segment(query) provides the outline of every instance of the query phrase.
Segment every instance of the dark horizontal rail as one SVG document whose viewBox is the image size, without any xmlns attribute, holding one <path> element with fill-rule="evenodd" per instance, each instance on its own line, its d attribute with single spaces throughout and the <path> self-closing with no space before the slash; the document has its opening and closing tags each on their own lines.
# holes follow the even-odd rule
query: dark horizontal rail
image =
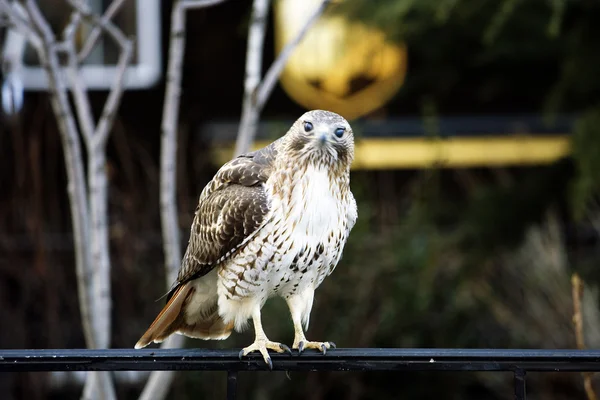
<svg viewBox="0 0 600 400">
<path fill-rule="evenodd" d="M 273 369 L 294 371 L 311 370 L 356 371 L 433 371 L 600 371 L 600 350 L 535 350 L 493 349 L 414 349 L 374 348 L 370 349 L 337 349 L 328 351 L 326 356 L 310 350 L 300 354 L 272 354 Z M 161 370 L 193 370 L 238 371 L 266 370 L 265 363 L 259 355 L 252 355 L 240 361 L 237 350 L 181 349 L 145 349 L 141 350 L 123 349 L 89 350 L 67 349 L 45 350 L 0 350 L 0 372 L 19 371 L 72 371 Z"/>
<path fill-rule="evenodd" d="M 520 115 L 471 115 L 450 117 L 442 115 L 437 118 L 436 132 L 442 137 L 506 136 L 525 133 L 532 136 L 545 135 L 566 134 L 571 132 L 576 119 L 574 115 L 565 114 L 556 116 L 552 123 L 548 123 L 542 115 L 532 114 L 522 114 Z M 382 121 L 359 120 L 352 123 L 353 131 L 362 138 L 398 137 L 411 138 L 425 137 L 429 133 L 426 122 L 420 117 L 392 117 Z M 215 143 L 219 143 L 235 140 L 239 125 L 237 121 L 229 120 L 212 120 L 200 128 L 199 135 Z M 265 140 L 272 139 L 273 132 L 283 133 L 295 122 L 291 120 L 276 120 L 272 119 L 259 122 L 256 136 L 257 140 Z"/>
</svg>

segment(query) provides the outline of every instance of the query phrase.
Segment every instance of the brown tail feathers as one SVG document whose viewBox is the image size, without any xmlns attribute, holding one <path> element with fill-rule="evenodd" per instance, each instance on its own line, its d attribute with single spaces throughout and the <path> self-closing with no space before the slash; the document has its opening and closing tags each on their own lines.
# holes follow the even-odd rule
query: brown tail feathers
<svg viewBox="0 0 600 400">
<path fill-rule="evenodd" d="M 179 333 L 189 337 L 216 340 L 226 339 L 230 334 L 233 328 L 233 323 L 226 324 L 218 314 L 217 297 L 213 294 L 209 296 L 201 291 L 197 291 L 193 280 L 178 287 L 165 306 L 148 329 L 135 345 L 136 350 L 145 347 L 151 343 L 159 343 L 174 333 Z"/>
</svg>

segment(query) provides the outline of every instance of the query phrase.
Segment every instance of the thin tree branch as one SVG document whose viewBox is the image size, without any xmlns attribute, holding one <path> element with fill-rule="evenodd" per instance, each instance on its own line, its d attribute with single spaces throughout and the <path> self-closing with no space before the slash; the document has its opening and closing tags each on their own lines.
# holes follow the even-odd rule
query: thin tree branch
<svg viewBox="0 0 600 400">
<path fill-rule="evenodd" d="M 89 347 L 97 347 L 103 345 L 102 331 L 97 331 L 90 309 L 94 309 L 94 316 L 98 311 L 96 307 L 97 299 L 95 299 L 92 260 L 92 250 L 94 246 L 94 241 L 90 244 L 91 235 L 89 217 L 87 206 L 89 199 L 86 192 L 86 186 L 83 174 L 84 169 L 81 154 L 81 145 L 72 112 L 67 97 L 67 89 L 62 77 L 58 56 L 59 46 L 49 25 L 43 16 L 34 0 L 27 0 L 25 4 L 31 20 L 36 29 L 40 34 L 43 44 L 39 49 L 38 54 L 43 65 L 47 71 L 52 104 L 56 115 L 62 137 L 69 185 L 75 245 L 76 245 L 76 267 L 78 278 L 78 288 L 84 333 Z M 87 377 L 83 395 L 85 399 L 98 397 L 102 399 L 115 399 L 116 395 L 111 377 L 107 372 L 90 373 Z"/>
<path fill-rule="evenodd" d="M 253 28 L 251 24 L 249 35 L 247 61 L 245 90 L 242 114 L 236 142 L 235 155 L 243 154 L 249 150 L 256 134 L 260 114 L 289 58 L 295 49 L 305 36 L 309 30 L 324 12 L 331 0 L 323 0 L 311 15 L 293 40 L 286 45 L 272 64 L 260 84 L 252 85 L 254 81 L 248 82 L 249 74 L 253 73 L 255 67 L 248 64 L 256 63 L 255 56 L 250 54 L 251 48 L 250 44 Z M 262 58 L 262 45 L 260 45 L 261 50 L 258 56 Z M 255 4 L 259 2 L 266 0 L 255 0 Z M 252 25 L 256 21 L 252 19 Z"/>
<path fill-rule="evenodd" d="M 100 18 L 89 10 L 85 3 L 73 1 L 68 1 L 74 9 L 74 15 L 81 15 L 92 22 L 95 26 L 107 32 L 120 48 L 120 54 L 117 66 L 117 73 L 114 80 L 97 127 L 89 135 L 85 135 L 88 152 L 88 183 L 90 194 L 92 252 L 96 266 L 93 270 L 93 285 L 95 305 L 98 340 L 98 344 L 103 347 L 108 347 L 110 342 L 111 311 L 110 284 L 110 264 L 108 230 L 108 213 L 107 209 L 108 185 L 106 170 L 105 146 L 115 114 L 124 90 L 123 83 L 125 72 L 132 55 L 132 42 L 125 37 L 121 31 L 105 18 Z M 87 93 L 83 82 L 76 73 L 77 69 L 77 55 L 72 41 L 69 47 L 69 62 L 74 72 L 72 81 L 76 89 L 75 93 L 80 97 Z M 93 128 L 93 117 L 85 112 L 80 119 L 87 129 Z M 85 96 L 86 102 L 80 101 L 77 108 L 89 109 L 89 102 Z"/>
<path fill-rule="evenodd" d="M 183 0 L 181 1 L 180 2 L 183 9 L 183 10 L 194 9 L 204 8 L 220 4 L 225 2 L 227 0 Z"/>
<path fill-rule="evenodd" d="M 236 156 L 248 151 L 257 129 L 260 111 L 256 103 L 256 94 L 261 81 L 263 49 L 266 30 L 268 13 L 270 4 L 270 0 L 254 0 L 251 14 L 247 45 L 246 58 L 246 65 L 244 87 L 244 96 L 242 106 L 242 114 L 238 131 L 235 152 Z"/>
<path fill-rule="evenodd" d="M 79 28 L 81 21 L 81 14 L 76 11 L 72 12 L 70 20 L 63 30 L 62 36 L 64 42 L 69 42 L 74 41 L 77 30 Z"/>
<path fill-rule="evenodd" d="M 222 3 L 226 0 L 176 0 L 173 5 L 171 16 L 170 39 L 166 86 L 161 129 L 160 203 L 161 211 L 161 225 L 165 258 L 166 283 L 168 288 L 176 279 L 181 260 L 180 237 L 176 197 L 176 171 L 177 131 L 181 91 L 182 69 L 183 58 L 185 49 L 185 31 L 186 11 L 190 9 L 207 7 Z M 166 398 L 174 376 L 174 371 L 153 371 L 145 387 L 140 396 L 140 400 L 160 400 Z M 161 344 L 161 348 L 174 348 L 183 346 L 184 336 L 174 335 Z"/>
<path fill-rule="evenodd" d="M 323 0 L 306 22 L 305 24 L 295 38 L 288 43 L 282 50 L 267 72 L 258 89 L 256 99 L 256 105 L 260 112 L 269 98 L 274 87 L 290 56 L 309 30 L 324 12 L 331 0 Z"/>
<path fill-rule="evenodd" d="M 29 18 L 25 9 L 18 1 L 9 2 L 8 0 L 0 0 L 0 13 L 6 17 L 9 25 L 23 34 L 36 50 L 39 51 L 42 44 L 42 39 L 31 25 Z"/>
<path fill-rule="evenodd" d="M 87 58 L 95 46 L 102 32 L 102 25 L 95 25 L 92 29 L 80 51 L 78 55 L 78 62 L 81 63 Z M 114 0 L 109 6 L 106 10 L 104 14 L 101 19 L 102 23 L 105 24 L 111 20 L 125 2 L 125 0 Z"/>
<path fill-rule="evenodd" d="M 88 294 L 89 274 L 86 267 L 91 264 L 87 256 L 89 255 L 87 195 L 85 191 L 84 169 L 80 143 L 74 118 L 68 101 L 66 87 L 60 75 L 60 69 L 57 54 L 51 49 L 55 44 L 55 38 L 34 1 L 28 0 L 27 4 L 30 15 L 38 31 L 42 32 L 43 36 L 38 37 L 39 41 L 45 45 L 39 47 L 38 55 L 49 77 L 50 99 L 56 116 L 60 116 L 57 120 L 63 144 L 66 170 L 69 182 L 68 191 L 70 198 L 76 253 L 76 267 L 80 308 L 85 339 L 87 346 L 91 348 L 95 347 L 95 342 L 89 309 L 90 301 Z"/>
<path fill-rule="evenodd" d="M 67 64 L 66 73 L 69 83 L 69 87 L 73 96 L 76 111 L 83 139 L 89 153 L 92 149 L 92 145 L 95 128 L 94 119 L 87 91 L 87 86 L 79 73 L 79 68 L 74 43 L 74 36 L 66 35 L 70 38 L 65 39 L 64 45 L 67 56 Z M 80 18 L 79 13 L 75 10 L 72 14 L 72 20 Z"/>
<path fill-rule="evenodd" d="M 584 286 L 582 281 L 578 274 L 573 274 L 571 279 L 572 287 L 572 294 L 574 311 L 573 320 L 575 331 L 577 347 L 578 349 L 582 350 L 586 348 L 584 339 L 583 318 L 581 302 L 583 296 Z M 588 400 L 598 400 L 592 384 L 592 379 L 593 373 L 589 372 L 582 373 L 584 383 L 584 387 Z"/>
<path fill-rule="evenodd" d="M 182 68 L 185 45 L 185 10 L 183 1 L 176 1 L 173 6 L 171 17 L 171 25 L 169 54 L 167 70 L 167 78 L 163 108 L 161 132 L 160 200 L 161 212 L 161 224 L 165 262 L 167 286 L 171 285 L 176 279 L 178 270 L 181 260 L 180 237 L 176 197 L 176 166 L 175 162 L 177 150 L 177 131 L 181 91 Z"/>
<path fill-rule="evenodd" d="M 101 347 L 108 347 L 110 342 L 111 310 L 110 285 L 110 258 L 109 251 L 107 198 L 108 185 L 105 168 L 105 147 L 109 132 L 113 122 L 115 113 L 123 93 L 123 78 L 132 53 L 132 45 L 117 28 L 111 35 L 120 47 L 120 53 L 117 72 L 97 128 L 94 125 L 94 121 L 85 83 L 79 74 L 79 66 L 73 39 L 75 35 L 68 35 L 78 25 L 78 21 L 84 14 L 102 29 L 109 30 L 107 22 L 94 16 L 82 3 L 70 2 L 74 8 L 71 24 L 73 28 L 66 29 L 66 47 L 68 58 L 68 74 L 71 90 L 74 96 L 76 109 L 88 153 L 88 170 L 89 202 L 91 210 L 91 230 L 92 256 L 96 265 L 93 269 L 91 278 L 93 294 L 92 298 L 94 313 L 93 323 L 97 336 L 97 345 Z"/>
<path fill-rule="evenodd" d="M 131 61 L 133 53 L 133 44 L 131 40 L 126 40 L 117 44 L 121 47 L 121 51 L 117 65 L 117 72 L 107 99 L 95 134 L 94 140 L 99 144 L 104 146 L 107 140 L 110 129 L 113 125 L 116 112 L 124 91 L 123 86 L 126 71 L 128 66 Z"/>
<path fill-rule="evenodd" d="M 84 249 L 77 248 L 77 255 L 84 258 L 84 279 L 79 279 L 82 316 L 84 323 L 84 331 L 89 330 L 88 346 L 105 348 L 110 346 L 111 316 L 110 275 L 110 257 L 109 252 L 107 198 L 108 182 L 105 168 L 106 158 L 105 146 L 116 108 L 123 93 L 123 80 L 127 64 L 131 58 L 132 46 L 120 30 L 109 21 L 104 20 L 91 12 L 85 3 L 69 1 L 73 9 L 71 20 L 63 32 L 64 42 L 57 42 L 48 23 L 42 15 L 35 1 L 27 0 L 26 5 L 30 18 L 43 40 L 39 53 L 43 64 L 48 70 L 49 84 L 53 99 L 60 99 L 53 102 L 59 124 L 67 134 L 71 142 L 65 145 L 65 149 L 70 146 L 79 152 L 81 148 L 77 130 L 66 93 L 67 89 L 58 59 L 58 52 L 62 51 L 67 53 L 67 73 L 81 130 L 88 151 L 87 186 L 83 177 L 83 164 L 79 153 L 79 165 L 76 169 L 79 181 L 69 183 L 79 193 L 83 193 L 83 204 L 90 209 L 77 218 L 73 218 L 75 240 L 87 243 Z M 75 32 L 82 18 L 86 19 L 107 32 L 120 47 L 121 52 L 116 75 L 98 127 L 94 127 L 94 120 L 87 94 L 87 87 L 79 72 L 79 65 L 74 43 Z M 116 397 L 111 376 L 105 372 L 88 374 L 83 393 L 83 399 L 112 399 Z M 77 223 L 86 225 L 81 233 L 76 229 Z M 85 193 L 88 186 L 90 193 Z"/>
<path fill-rule="evenodd" d="M 120 48 L 124 48 L 124 43 L 128 40 L 121 30 L 110 21 L 103 18 L 93 13 L 87 4 L 74 0 L 66 0 L 68 4 L 80 13 L 84 19 L 96 26 L 102 28 L 117 44 Z"/>
<path fill-rule="evenodd" d="M 97 127 L 90 136 L 85 137 L 88 150 L 88 173 L 89 199 L 91 215 L 91 245 L 92 257 L 96 264 L 92 276 L 92 282 L 95 317 L 94 321 L 97 326 L 98 344 L 102 347 L 109 347 L 110 343 L 111 321 L 111 296 L 109 240 L 108 233 L 108 212 L 107 208 L 108 194 L 108 181 L 106 171 L 106 144 L 123 91 L 123 82 L 127 66 L 132 58 L 132 44 L 118 28 L 104 18 L 100 18 L 89 10 L 86 4 L 69 1 L 75 13 L 82 16 L 93 24 L 106 32 L 116 43 L 120 49 L 117 71 Z M 77 66 L 77 55 L 71 42 L 69 56 L 71 65 Z M 86 385 L 84 392 L 84 397 L 93 396 L 92 385 Z"/>
<path fill-rule="evenodd" d="M 105 15 L 101 18 L 91 12 L 86 5 L 74 0 L 67 0 L 75 10 L 76 15 L 81 15 L 95 24 L 94 30 L 98 29 L 106 31 L 115 42 L 120 49 L 120 54 L 117 66 L 117 72 L 109 93 L 109 96 L 104 106 L 103 112 L 90 144 L 104 146 L 108 137 L 110 129 L 113 123 L 123 92 L 123 83 L 127 67 L 131 60 L 133 53 L 133 45 L 131 40 L 126 38 L 122 31 L 118 28 L 110 21 L 110 17 L 119 9 L 123 1 L 121 0 L 114 0 L 109 7 Z M 76 63 L 77 57 L 72 62 Z"/>
<path fill-rule="evenodd" d="M 167 287 L 176 280 L 177 274 L 181 260 L 180 240 L 176 202 L 176 174 L 175 161 L 177 149 L 177 130 L 181 90 L 182 67 L 185 44 L 185 14 L 187 9 L 208 7 L 225 2 L 225 0 L 179 0 L 174 3 L 171 15 L 171 25 L 166 87 L 161 129 L 161 184 L 160 195 L 162 232 L 163 236 L 166 267 Z"/>
</svg>

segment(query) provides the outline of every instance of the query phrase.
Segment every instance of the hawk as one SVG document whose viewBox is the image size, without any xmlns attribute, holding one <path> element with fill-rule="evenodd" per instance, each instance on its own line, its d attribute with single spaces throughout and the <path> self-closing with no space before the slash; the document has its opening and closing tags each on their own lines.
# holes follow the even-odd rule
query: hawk
<svg viewBox="0 0 600 400">
<path fill-rule="evenodd" d="M 308 326 L 315 291 L 327 276 L 331 274 L 340 260 L 344 246 L 357 218 L 357 206 L 349 185 L 349 170 L 354 157 L 353 131 L 347 121 L 333 112 L 314 110 L 303 114 L 284 136 L 260 150 L 242 155 L 226 163 L 202 191 L 192 224 L 189 242 L 175 285 L 169 293 L 166 305 L 134 347 L 141 348 L 153 342 L 159 343 L 175 332 L 193 338 L 220 340 L 227 338 L 235 328 L 238 332 L 252 319 L 255 331 L 255 342 L 240 352 L 241 357 L 258 350 L 271 369 L 272 363 L 267 350 L 292 353 L 287 345 L 269 341 L 261 325 L 261 309 L 269 297 L 278 296 L 285 298 L 292 317 L 295 333 L 292 348 L 301 352 L 309 347 L 325 352 L 335 345 L 331 342 L 307 341 L 304 331 Z"/>
</svg>

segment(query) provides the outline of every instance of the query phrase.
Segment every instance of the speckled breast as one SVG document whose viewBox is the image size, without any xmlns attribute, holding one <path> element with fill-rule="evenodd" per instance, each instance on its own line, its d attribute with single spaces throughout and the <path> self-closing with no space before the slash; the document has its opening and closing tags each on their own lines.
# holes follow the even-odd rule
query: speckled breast
<svg viewBox="0 0 600 400">
<path fill-rule="evenodd" d="M 348 202 L 343 200 L 342 191 L 338 182 L 331 182 L 325 170 L 309 166 L 306 170 L 297 172 L 295 176 L 282 178 L 294 182 L 286 182 L 291 191 L 272 189 L 272 209 L 267 223 L 236 255 L 223 266 L 220 273 L 222 284 L 226 290 L 228 298 L 233 299 L 259 294 L 267 298 L 273 295 L 279 295 L 286 298 L 309 287 L 316 288 L 333 269 L 339 260 L 348 234 Z"/>
</svg>

